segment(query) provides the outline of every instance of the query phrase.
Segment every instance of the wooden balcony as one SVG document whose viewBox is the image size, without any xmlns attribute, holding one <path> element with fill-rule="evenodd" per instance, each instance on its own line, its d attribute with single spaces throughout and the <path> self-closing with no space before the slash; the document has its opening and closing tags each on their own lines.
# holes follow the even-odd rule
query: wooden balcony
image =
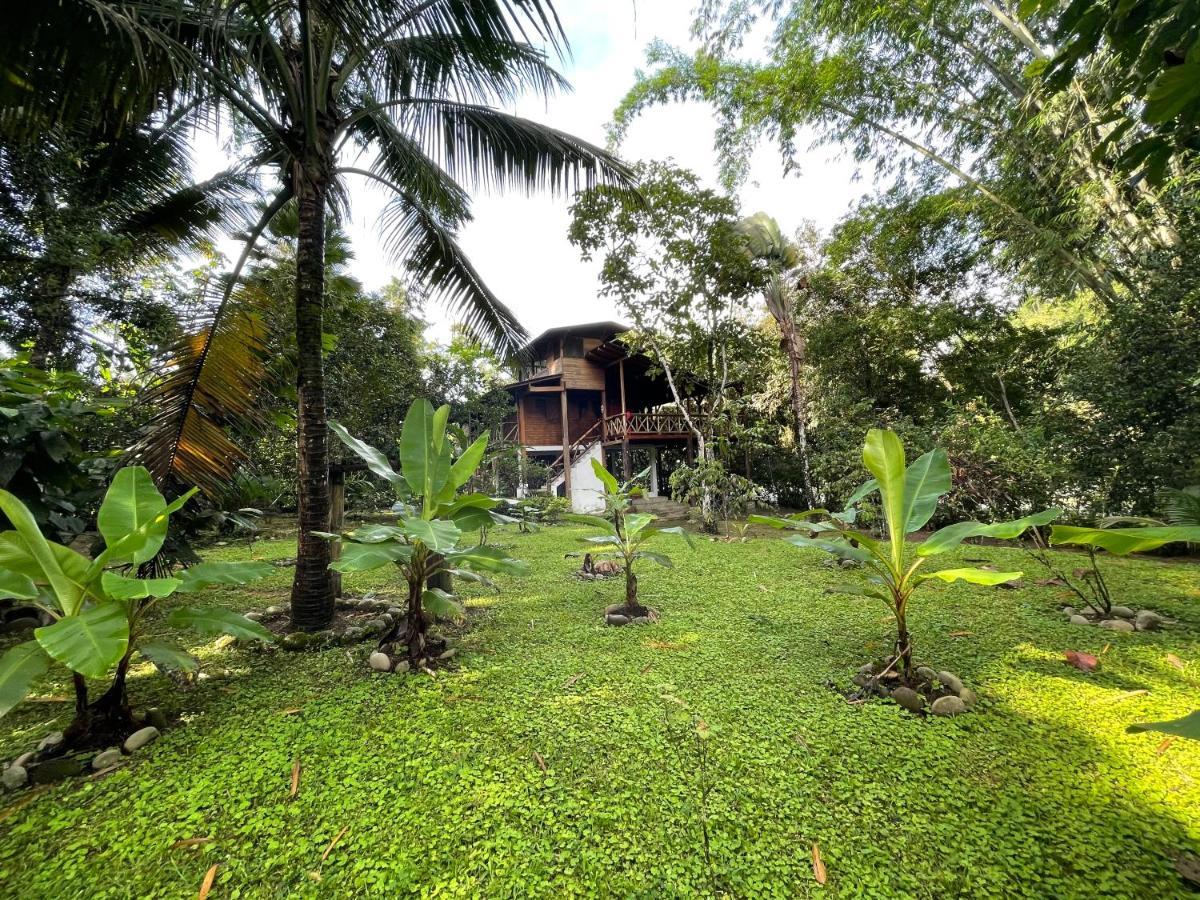
<svg viewBox="0 0 1200 900">
<path fill-rule="evenodd" d="M 666 439 L 688 439 L 692 433 L 684 416 L 676 413 L 630 412 L 623 415 L 614 415 L 606 417 L 604 421 L 604 439 L 606 443 L 628 440 L 633 442 Z"/>
</svg>

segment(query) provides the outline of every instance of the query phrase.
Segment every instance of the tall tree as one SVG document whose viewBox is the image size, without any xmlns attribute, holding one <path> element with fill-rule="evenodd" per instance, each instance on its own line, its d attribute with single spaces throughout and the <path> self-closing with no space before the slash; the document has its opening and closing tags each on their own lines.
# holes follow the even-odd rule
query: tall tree
<svg viewBox="0 0 1200 900">
<path fill-rule="evenodd" d="M 808 407 L 807 386 L 804 374 L 806 347 L 805 337 L 796 320 L 797 291 L 807 289 L 807 279 L 799 272 L 802 259 L 799 247 L 783 235 L 777 222 L 767 214 L 760 212 L 740 221 L 737 228 L 746 241 L 748 254 L 766 267 L 766 281 L 762 291 L 764 303 L 779 329 L 781 347 L 787 360 L 797 451 L 800 460 L 804 508 L 813 508 L 817 501 L 812 480 L 808 444 Z"/>
<path fill-rule="evenodd" d="M 328 543 L 312 534 L 329 528 L 328 451 L 322 350 L 325 216 L 347 204 L 346 178 L 362 178 L 386 190 L 390 198 L 381 220 L 389 250 L 451 305 L 462 323 L 506 353 L 519 348 L 524 334 L 513 315 L 485 285 L 455 240 L 456 229 L 469 218 L 469 186 L 565 189 L 602 182 L 629 183 L 628 171 L 611 155 L 566 133 L 493 109 L 526 90 L 546 94 L 566 84 L 526 36 L 547 42 L 554 51 L 565 51 L 565 38 L 549 2 L 492 0 L 360 0 L 338 3 L 252 1 L 221 6 L 207 22 L 208 3 L 182 3 L 208 31 L 205 52 L 187 56 L 206 88 L 253 133 L 258 162 L 278 172 L 279 191 L 249 235 L 249 248 L 279 211 L 294 200 L 298 208 L 297 271 L 295 294 L 298 415 L 298 558 L 292 592 L 292 617 L 298 629 L 320 629 L 333 617 Z M 209 358 L 191 342 L 178 357 L 169 386 L 177 397 L 194 395 Z M 214 335 L 246 258 L 243 254 L 216 308 Z M 189 436 L 179 427 L 176 440 L 158 446 L 174 460 L 180 441 L 207 439 L 199 429 Z M 190 414 L 189 402 L 175 403 L 181 422 Z"/>
</svg>

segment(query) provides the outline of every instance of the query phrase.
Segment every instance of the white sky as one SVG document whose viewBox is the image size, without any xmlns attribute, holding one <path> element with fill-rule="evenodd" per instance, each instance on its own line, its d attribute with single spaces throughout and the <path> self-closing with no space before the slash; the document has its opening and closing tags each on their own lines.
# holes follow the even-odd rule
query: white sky
<svg viewBox="0 0 1200 900">
<path fill-rule="evenodd" d="M 569 197 L 482 194 L 474 197 L 473 220 L 461 232 L 461 244 L 490 287 L 516 314 L 531 333 L 570 323 L 619 318 L 613 304 L 598 296 L 598 262 L 584 263 L 567 238 Z M 603 146 L 606 122 L 644 63 L 644 48 L 657 37 L 677 46 L 689 46 L 693 0 L 561 0 L 556 6 L 573 49 L 573 59 L 561 68 L 575 90 L 544 101 L 532 97 L 517 106 L 515 113 L 546 123 Z M 738 194 L 745 214 L 767 210 L 789 234 L 808 218 L 825 230 L 863 193 L 864 185 L 854 182 L 855 163 L 826 148 L 800 156 L 801 168 L 784 178 L 779 154 L 773 146 L 763 145 L 756 151 L 747 183 Z M 713 143 L 714 123 L 710 109 L 697 103 L 649 109 L 633 124 L 619 152 L 628 161 L 668 158 L 700 174 L 711 187 L 718 187 Z M 350 178 L 351 216 L 344 224 L 351 237 L 356 256 L 351 272 L 369 289 L 377 289 L 402 272 L 393 267 L 382 250 L 374 227 L 384 196 L 358 179 Z M 223 168 L 224 156 L 213 141 L 205 139 L 197 144 L 197 166 L 202 176 Z M 444 338 L 448 332 L 449 316 L 434 302 L 425 312 L 431 323 L 431 337 Z"/>
</svg>

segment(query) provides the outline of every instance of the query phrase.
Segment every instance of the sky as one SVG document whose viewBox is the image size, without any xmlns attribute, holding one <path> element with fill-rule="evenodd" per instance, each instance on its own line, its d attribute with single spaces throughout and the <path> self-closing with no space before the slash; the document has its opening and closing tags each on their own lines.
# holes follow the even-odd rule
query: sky
<svg viewBox="0 0 1200 900">
<path fill-rule="evenodd" d="M 478 193 L 472 205 L 473 219 L 461 232 L 460 243 L 495 294 L 512 309 L 531 334 L 566 324 L 621 318 L 611 301 L 599 296 L 598 261 L 586 263 L 567 239 L 569 196 Z M 677 46 L 688 46 L 694 0 L 560 0 L 556 5 L 574 55 L 559 67 L 574 89 L 547 100 L 527 97 L 510 112 L 551 125 L 603 147 L 606 140 L 605 126 L 644 62 L 645 49 L 656 37 Z M 855 179 L 856 166 L 829 147 L 800 155 L 800 168 L 785 177 L 777 148 L 766 144 L 756 150 L 747 182 L 738 193 L 744 215 L 764 209 L 779 221 L 785 233 L 791 233 L 806 219 L 827 230 L 867 188 Z M 698 173 L 709 186 L 718 188 L 712 111 L 701 104 L 676 104 L 647 110 L 632 126 L 618 152 L 626 161 L 669 159 Z M 356 253 L 351 272 L 367 289 L 378 289 L 403 272 L 392 264 L 382 249 L 374 226 L 385 198 L 381 192 L 352 177 L 350 219 L 344 223 Z M 223 167 L 224 156 L 216 142 L 204 137 L 197 144 L 198 168 L 214 172 Z M 451 318 L 434 300 L 425 311 L 432 339 L 446 339 Z"/>
</svg>

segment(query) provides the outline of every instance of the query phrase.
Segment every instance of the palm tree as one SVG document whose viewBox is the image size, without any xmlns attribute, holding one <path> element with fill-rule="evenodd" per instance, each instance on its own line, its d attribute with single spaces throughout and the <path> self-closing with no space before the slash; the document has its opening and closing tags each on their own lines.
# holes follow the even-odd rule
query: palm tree
<svg viewBox="0 0 1200 900">
<path fill-rule="evenodd" d="M 250 248 L 278 212 L 294 200 L 298 209 L 297 274 L 295 290 L 298 412 L 298 552 L 291 601 L 294 626 L 308 630 L 324 628 L 333 616 L 328 543 L 312 534 L 329 528 L 328 457 L 322 354 L 325 216 L 346 207 L 346 179 L 360 178 L 384 188 L 391 197 L 380 220 L 388 250 L 448 303 L 464 325 L 503 354 L 515 353 L 525 336 L 516 319 L 483 282 L 456 242 L 456 231 L 469 217 L 469 187 L 573 189 L 601 182 L 631 185 L 629 170 L 603 150 L 565 133 L 494 109 L 528 89 L 546 95 L 566 84 L 529 39 L 542 40 L 557 54 L 565 51 L 565 37 L 548 0 L 348 0 L 338 3 L 291 0 L 250 0 L 221 6 L 207 25 L 203 53 L 180 47 L 210 93 L 254 134 L 255 161 L 278 172 L 278 191 L 253 229 L 218 305 L 210 335 L 228 334 L 220 323 Z M 174 393 L 158 394 L 176 412 L 174 437 L 158 435 L 156 449 L 175 463 L 184 447 L 205 466 L 219 455 L 225 437 L 194 413 L 191 399 L 205 390 L 206 367 L 212 362 L 211 343 L 193 341 L 167 383 Z M 186 6 L 198 17 L 212 7 L 196 0 Z M 235 380 L 242 376 L 228 366 L 223 376 Z"/>
<path fill-rule="evenodd" d="M 788 281 L 797 277 L 801 259 L 800 248 L 783 235 L 777 222 L 763 211 L 741 220 L 739 230 L 746 240 L 747 250 L 753 259 L 760 261 L 767 267 L 767 279 L 763 291 L 763 299 L 780 332 L 780 342 L 789 366 L 790 389 L 797 449 L 801 464 L 804 508 L 812 508 L 816 502 L 811 476 L 808 448 L 808 403 L 807 390 L 802 371 L 805 363 L 806 343 L 795 319 L 795 293 Z"/>
</svg>

